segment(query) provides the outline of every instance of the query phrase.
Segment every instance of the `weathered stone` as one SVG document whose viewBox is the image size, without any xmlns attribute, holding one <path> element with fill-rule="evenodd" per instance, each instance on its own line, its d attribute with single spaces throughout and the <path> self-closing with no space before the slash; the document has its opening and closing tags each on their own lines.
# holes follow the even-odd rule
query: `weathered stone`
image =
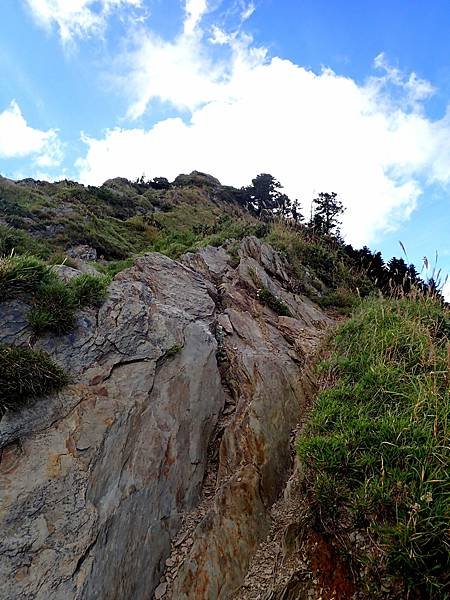
<svg viewBox="0 0 450 600">
<path fill-rule="evenodd" d="M 221 287 L 225 312 L 216 319 L 222 324 L 225 314 L 231 324 L 230 333 L 222 340 L 229 364 L 229 381 L 238 400 L 231 422 L 225 429 L 220 446 L 218 476 L 219 491 L 209 511 L 195 531 L 193 546 L 174 581 L 172 600 L 193 600 L 199 598 L 219 600 L 231 599 L 243 580 L 251 557 L 258 543 L 267 534 L 269 526 L 269 509 L 282 488 L 291 462 L 290 433 L 300 419 L 308 399 L 315 390 L 312 377 L 305 362 L 305 354 L 310 354 L 318 344 L 322 327 L 329 322 L 324 314 L 305 298 L 292 294 L 282 284 L 288 285 L 289 279 L 279 255 L 255 238 L 245 238 L 240 249 L 240 263 L 231 280 L 224 278 Z M 283 298 L 297 318 L 275 318 L 250 295 L 243 291 L 247 287 L 255 287 L 254 274 L 269 289 Z M 262 255 L 267 269 L 262 266 Z"/>
<path fill-rule="evenodd" d="M 207 280 L 215 276 L 221 276 L 229 269 L 230 255 L 221 247 L 216 248 L 216 247 L 209 246 L 194 253 L 187 253 L 181 257 L 181 261 L 187 266 L 200 273 L 205 276 Z"/>
<path fill-rule="evenodd" d="M 192 185 L 196 186 L 205 185 L 214 188 L 220 187 L 220 181 L 214 177 L 208 174 L 203 173 L 198 171 L 192 171 L 189 175 L 183 174 L 178 175 L 175 179 L 173 183 L 176 186 L 185 186 Z"/>
<path fill-rule="evenodd" d="M 226 313 L 225 313 L 218 315 L 217 320 L 218 323 L 223 329 L 227 334 L 232 335 L 234 331 L 234 330 L 229 317 Z"/>
<path fill-rule="evenodd" d="M 31 331 L 28 325 L 27 314 L 30 309 L 30 305 L 20 300 L 10 300 L 5 302 L 0 303 L 0 342 L 15 345 L 23 345 L 29 343 L 31 336 Z"/>
<path fill-rule="evenodd" d="M 154 596 L 155 600 L 159 600 L 162 598 L 163 598 L 167 591 L 167 585 L 166 583 L 162 583 L 155 589 Z"/>
<path fill-rule="evenodd" d="M 53 266 L 53 270 L 60 279 L 66 283 L 83 274 L 80 270 L 73 268 L 63 264 L 64 265 L 57 265 Z"/>
<path fill-rule="evenodd" d="M 134 268 L 120 274 L 113 283 L 108 298 L 96 316 L 94 312 L 80 314 L 75 332 L 59 338 L 49 336 L 38 343 L 72 374 L 77 382 L 58 396 L 47 398 L 18 414 L 8 414 L 0 424 L 0 438 L 6 445 L 2 451 L 13 458 L 0 464 L 1 500 L 0 582 L 4 600 L 40 599 L 148 598 L 159 582 L 172 537 L 178 530 L 180 513 L 195 504 L 203 479 L 208 441 L 224 401 L 215 357 L 216 343 L 209 330 L 214 318 L 214 305 L 200 276 L 165 257 L 155 254 L 140 258 Z M 170 350 L 180 348 L 174 355 Z"/>
<path fill-rule="evenodd" d="M 95 261 L 97 258 L 97 253 L 96 249 L 89 246 L 85 244 L 79 244 L 81 245 L 73 246 L 69 247 L 66 252 L 68 256 L 85 261 Z"/>
</svg>

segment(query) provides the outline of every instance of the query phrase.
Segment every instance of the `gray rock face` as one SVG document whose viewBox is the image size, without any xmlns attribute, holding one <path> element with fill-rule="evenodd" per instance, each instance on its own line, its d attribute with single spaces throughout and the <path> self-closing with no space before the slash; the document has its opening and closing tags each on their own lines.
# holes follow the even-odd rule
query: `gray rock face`
<svg viewBox="0 0 450 600">
<path fill-rule="evenodd" d="M 96 249 L 89 246 L 85 244 L 70 247 L 67 251 L 67 255 L 73 258 L 83 260 L 83 261 L 96 260 L 97 256 L 97 252 Z"/>
<path fill-rule="evenodd" d="M 116 278 L 111 287 L 109 297 L 98 313 L 80 314 L 77 329 L 70 335 L 42 340 L 39 344 L 72 374 L 75 382 L 66 391 L 35 404 L 26 413 L 7 415 L 0 424 L 2 459 L 0 466 L 0 528 L 0 570 L 2 599 L 149 598 L 158 584 L 170 544 L 170 538 L 178 529 L 180 512 L 190 509 L 197 499 L 204 474 L 207 444 L 224 401 L 216 360 L 216 340 L 210 332 L 215 307 L 200 277 L 179 264 L 155 253 L 139 260 L 136 266 Z"/>
<path fill-rule="evenodd" d="M 7 414 L 0 423 L 0 597 L 5 600 L 146 600 L 156 596 L 177 599 L 230 599 L 244 577 L 252 553 L 269 526 L 268 510 L 284 483 L 290 460 L 290 435 L 313 388 L 306 358 L 314 349 L 328 320 L 309 300 L 292 293 L 288 264 L 271 248 L 253 237 L 241 242 L 237 267 L 223 248 L 206 248 L 177 262 L 155 253 L 139 258 L 134 267 L 118 274 L 109 288 L 108 298 L 99 310 L 78 312 L 76 330 L 62 337 L 48 336 L 34 342 L 72 375 L 73 383 L 61 393 L 41 400 L 18 414 Z M 173 582 L 161 580 L 173 540 L 181 526 L 181 517 L 198 504 L 207 462 L 208 447 L 229 394 L 236 404 L 220 441 L 216 491 L 206 515 L 193 532 L 187 556 Z M 25 303 L 15 302 L 0 305 L 0 341 L 30 343 Z M 252 268 L 266 287 L 289 306 L 291 317 L 280 317 L 259 301 Z"/>
</svg>

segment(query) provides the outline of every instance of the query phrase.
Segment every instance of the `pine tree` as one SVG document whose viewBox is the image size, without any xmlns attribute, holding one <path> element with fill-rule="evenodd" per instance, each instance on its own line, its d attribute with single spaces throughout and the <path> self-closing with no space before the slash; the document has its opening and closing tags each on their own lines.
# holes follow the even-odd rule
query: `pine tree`
<svg viewBox="0 0 450 600">
<path fill-rule="evenodd" d="M 337 198 L 337 194 L 335 192 L 329 193 L 320 192 L 318 197 L 313 200 L 313 214 L 309 226 L 316 232 L 329 235 L 335 233 L 341 224 L 339 217 L 344 213 L 345 209 L 342 202 Z"/>
</svg>

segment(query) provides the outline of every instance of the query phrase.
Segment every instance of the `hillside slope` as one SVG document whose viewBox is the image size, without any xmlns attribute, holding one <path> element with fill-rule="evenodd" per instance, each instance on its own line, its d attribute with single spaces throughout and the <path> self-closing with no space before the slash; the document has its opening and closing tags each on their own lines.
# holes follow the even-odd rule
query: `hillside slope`
<svg viewBox="0 0 450 600">
<path fill-rule="evenodd" d="M 448 590 L 448 447 L 450 314 L 431 287 L 408 277 L 416 271 L 397 260 L 389 270 L 378 255 L 346 246 L 338 236 L 322 235 L 290 218 L 259 219 L 242 201 L 241 191 L 223 186 L 211 176 L 195 172 L 170 182 L 160 179 L 143 184 L 116 178 L 95 189 L 72 182 L 0 181 L 0 556 L 0 583 L 4 600 L 129 598 L 277 600 L 445 598 Z M 319 349 L 324 361 L 314 367 Z"/>
</svg>

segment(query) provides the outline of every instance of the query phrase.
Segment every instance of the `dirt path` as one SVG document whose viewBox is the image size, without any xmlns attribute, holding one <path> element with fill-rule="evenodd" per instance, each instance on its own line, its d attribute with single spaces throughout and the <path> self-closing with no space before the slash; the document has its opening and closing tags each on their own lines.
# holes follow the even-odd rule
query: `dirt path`
<svg viewBox="0 0 450 600">
<path fill-rule="evenodd" d="M 259 546 L 251 562 L 243 584 L 232 598 L 236 600 L 355 600 L 357 597 L 349 570 L 323 536 L 313 530 L 311 524 L 312 520 L 302 487 L 301 478 L 301 468 L 295 453 L 296 443 L 302 431 L 308 415 L 307 411 L 303 422 L 292 433 L 293 470 L 281 496 L 271 509 L 272 526 L 268 536 Z"/>
</svg>

